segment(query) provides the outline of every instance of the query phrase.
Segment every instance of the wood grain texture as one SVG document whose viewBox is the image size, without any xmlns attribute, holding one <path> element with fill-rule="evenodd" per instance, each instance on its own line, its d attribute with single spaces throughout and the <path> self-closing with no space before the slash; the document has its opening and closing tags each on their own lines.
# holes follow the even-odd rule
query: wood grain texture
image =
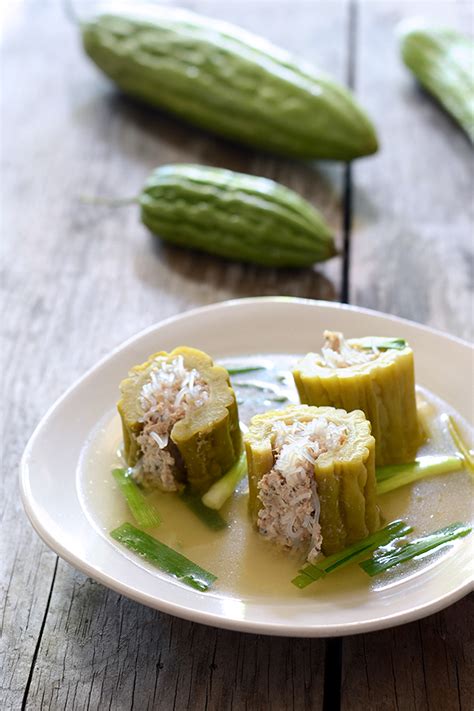
<svg viewBox="0 0 474 711">
<path fill-rule="evenodd" d="M 59 2 L 8 3 L 2 47 L 2 203 L 4 327 L 3 370 L 6 386 L 2 404 L 7 438 L 1 483 L 1 519 L 0 582 L 2 617 L 0 708 L 18 709 L 23 701 L 29 709 L 184 708 L 192 698 L 192 708 L 321 708 L 325 642 L 282 640 L 219 632 L 161 615 L 115 595 L 60 562 L 55 575 L 56 557 L 37 538 L 21 511 L 15 477 L 21 453 L 36 423 L 63 390 L 105 353 L 144 326 L 192 307 L 237 296 L 279 294 L 334 299 L 340 294 L 341 259 L 313 269 L 276 271 L 234 264 L 160 245 L 139 223 L 136 208 L 111 209 L 83 204 L 79 196 L 126 196 L 136 194 L 151 168 L 166 162 L 193 161 L 219 165 L 277 178 L 316 203 L 340 236 L 342 221 L 343 167 L 304 164 L 272 158 L 215 138 L 121 97 L 82 55 L 76 28 L 66 22 Z M 347 4 L 318 3 L 318 13 L 312 3 L 273 2 L 270 19 L 266 2 L 187 2 L 189 7 L 237 22 L 315 61 L 343 80 L 346 61 Z"/>
<path fill-rule="evenodd" d="M 213 629 L 174 618 L 136 604 L 106 589 L 60 563 L 41 651 L 30 692 L 27 708 L 35 708 L 41 699 L 41 708 L 66 709 L 217 709 L 320 708 L 324 666 L 320 640 L 297 640 L 261 637 Z"/>
<path fill-rule="evenodd" d="M 355 16 L 356 26 L 355 86 L 358 96 L 379 125 L 382 150 L 373 160 L 358 163 L 353 169 L 353 228 L 351 233 L 350 290 L 352 302 L 422 322 L 466 338 L 473 334 L 473 219 L 474 169 L 472 148 L 463 133 L 426 93 L 419 89 L 399 59 L 394 31 L 398 22 L 406 16 L 425 16 L 434 23 L 447 24 L 461 30 L 473 26 L 472 4 L 463 3 L 412 3 L 385 2 L 357 4 Z M 441 709 L 472 709 L 474 705 L 473 597 L 463 600 L 439 614 L 403 627 L 344 640 L 342 660 L 342 709 L 349 711 L 366 709 L 415 711 Z"/>
<path fill-rule="evenodd" d="M 472 147 L 468 139 L 451 119 L 416 83 L 413 77 L 400 60 L 395 32 L 396 24 L 405 17 L 421 16 L 436 24 L 444 24 L 463 30 L 474 27 L 472 3 L 430 2 L 362 2 L 357 7 L 357 51 L 355 61 L 357 95 L 377 123 L 382 150 L 372 159 L 358 162 L 353 169 L 353 228 L 351 238 L 351 302 L 389 312 L 445 330 L 461 337 L 470 338 L 474 335 L 473 303 L 473 279 L 474 169 Z"/>
<path fill-rule="evenodd" d="M 472 633 L 474 618 L 474 599 L 472 595 L 444 611 L 420 621 L 391 630 L 343 639 L 342 709 L 358 711 L 364 709 L 375 709 L 379 711 L 425 711 L 443 708 L 453 710 L 471 711 L 474 703 L 474 638 Z"/>
<path fill-rule="evenodd" d="M 2 416 L 6 436 L 0 494 L 0 572 L 2 635 L 0 643 L 0 707 L 36 709 L 318 709 L 322 707 L 325 669 L 325 643 L 319 640 L 289 640 L 243 635 L 195 625 L 149 610 L 105 589 L 60 561 L 39 541 L 22 514 L 15 481 L 19 457 L 33 427 L 54 399 L 95 361 L 128 336 L 162 318 L 196 306 L 237 296 L 284 294 L 333 299 L 340 295 L 341 259 L 310 270 L 267 270 L 230 263 L 160 245 L 139 224 L 135 208 L 115 210 L 82 204 L 80 195 L 134 195 L 153 166 L 170 161 L 195 161 L 275 177 L 318 205 L 341 238 L 343 205 L 343 170 L 340 166 L 304 164 L 272 158 L 215 138 L 119 96 L 82 56 L 75 28 L 67 24 L 58 2 L 44 2 L 10 3 L 2 48 L 1 107 L 3 267 L 0 282 L 4 304 L 2 366 L 5 381 Z M 431 17 L 467 27 L 470 9 L 465 3 L 371 3 L 360 6 L 354 35 L 357 51 L 355 75 L 359 95 L 380 128 L 383 150 L 379 156 L 359 162 L 354 169 L 354 205 L 350 277 L 352 300 L 466 335 L 472 334 L 472 211 L 472 152 L 465 137 L 414 83 L 397 58 L 391 30 L 401 15 L 429 13 Z M 343 646 L 342 708 L 346 709 L 471 709 L 473 705 L 473 601 L 471 597 L 424 621 L 389 631 L 346 639 Z M 186 6 L 236 22 L 314 60 L 343 80 L 347 61 L 348 9 L 344 2 L 199 0 Z"/>
</svg>

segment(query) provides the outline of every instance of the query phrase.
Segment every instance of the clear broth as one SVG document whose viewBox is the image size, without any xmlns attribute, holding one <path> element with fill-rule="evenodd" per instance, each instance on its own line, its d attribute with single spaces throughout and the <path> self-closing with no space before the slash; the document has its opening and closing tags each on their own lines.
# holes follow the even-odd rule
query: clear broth
<svg viewBox="0 0 474 711">
<path fill-rule="evenodd" d="M 238 490 L 220 512 L 228 523 L 228 528 L 213 532 L 201 522 L 176 495 L 157 492 L 150 495 L 155 499 L 162 518 L 161 525 L 150 533 L 219 577 L 212 589 L 236 598 L 294 598 L 336 594 L 341 588 L 361 591 L 380 590 L 441 561 L 460 542 L 441 548 L 434 554 L 403 564 L 371 580 L 356 564 L 334 573 L 302 591 L 290 583 L 305 560 L 297 555 L 285 553 L 257 534 L 250 521 L 247 510 L 247 485 L 244 479 Z M 119 416 L 110 412 L 92 434 L 83 451 L 78 471 L 78 487 L 83 507 L 94 526 L 115 545 L 107 534 L 125 521 L 134 522 L 110 472 L 113 468 L 123 466 L 120 451 L 122 435 Z M 456 521 L 471 522 L 473 518 L 473 480 L 465 470 L 427 479 L 380 497 L 379 502 L 385 521 L 403 517 L 415 528 L 417 534 L 427 533 Z M 241 420 L 246 425 L 254 414 L 272 409 L 280 409 L 299 401 L 290 371 L 298 356 L 293 355 L 265 355 L 222 359 L 219 363 L 229 366 L 265 365 L 266 369 L 231 376 L 238 401 Z M 429 411 L 430 438 L 420 449 L 418 454 L 455 454 L 454 445 L 440 418 L 442 413 L 454 414 L 468 440 L 473 438 L 472 428 L 446 403 L 425 389 L 417 386 L 417 394 Z M 120 548 L 135 563 L 151 570 L 155 575 L 164 575 L 127 551 Z"/>
</svg>

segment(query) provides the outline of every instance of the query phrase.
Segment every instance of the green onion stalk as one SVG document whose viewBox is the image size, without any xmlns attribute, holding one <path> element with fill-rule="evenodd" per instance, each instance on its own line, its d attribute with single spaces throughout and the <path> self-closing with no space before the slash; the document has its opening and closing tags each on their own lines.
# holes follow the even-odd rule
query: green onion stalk
<svg viewBox="0 0 474 711">
<path fill-rule="evenodd" d="M 246 473 L 247 469 L 246 455 L 243 452 L 240 457 L 234 465 L 217 481 L 216 481 L 202 497 L 202 503 L 210 509 L 219 510 L 234 492 L 243 477 Z"/>
<path fill-rule="evenodd" d="M 316 563 L 307 565 L 300 570 L 298 575 L 291 582 L 297 587 L 301 589 L 306 587 L 315 581 L 340 568 L 359 561 L 361 557 L 366 555 L 375 549 L 405 535 L 413 530 L 407 523 L 401 520 L 395 520 L 380 530 L 364 539 L 353 544 L 342 551 L 327 557 Z"/>
<path fill-rule="evenodd" d="M 377 490 L 377 494 L 381 495 L 428 477 L 443 474 L 460 470 L 463 468 L 463 462 L 458 456 L 428 456 L 418 457 L 413 463 L 390 465 L 376 468 Z"/>
<path fill-rule="evenodd" d="M 360 567 L 371 577 L 401 563 L 406 562 L 430 551 L 469 534 L 472 528 L 462 523 L 454 523 L 446 527 L 436 531 L 423 537 L 418 538 L 401 546 L 394 547 L 386 550 L 378 551 L 368 560 L 359 563 Z"/>
<path fill-rule="evenodd" d="M 132 469 L 116 468 L 111 472 L 120 489 L 137 524 L 145 528 L 150 528 L 158 526 L 162 520 L 153 502 L 144 493 L 132 478 Z"/>
<path fill-rule="evenodd" d="M 217 577 L 211 573 L 160 541 L 129 523 L 125 523 L 110 532 L 111 537 L 125 547 L 138 555 L 156 568 L 171 575 L 191 587 L 202 592 L 207 591 Z"/>
</svg>

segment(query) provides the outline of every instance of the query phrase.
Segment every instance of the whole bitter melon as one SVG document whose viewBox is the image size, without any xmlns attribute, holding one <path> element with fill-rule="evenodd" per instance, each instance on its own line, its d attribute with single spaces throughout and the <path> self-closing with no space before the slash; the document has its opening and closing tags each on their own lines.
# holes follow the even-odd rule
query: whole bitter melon
<svg viewBox="0 0 474 711">
<path fill-rule="evenodd" d="M 377 149 L 377 139 L 372 123 L 350 93 L 327 75 L 257 37 L 229 24 L 205 18 L 183 10 L 156 7 L 122 13 L 98 15 L 82 25 L 82 37 L 85 51 L 98 67 L 125 92 L 154 106 L 165 109 L 203 128 L 232 139 L 276 153 L 307 159 L 315 158 L 349 160 L 374 153 Z"/>
<path fill-rule="evenodd" d="M 399 26 L 400 45 L 403 61 L 423 86 L 435 97 L 463 128 L 474 143 L 474 43 L 472 39 L 450 29 L 428 27 L 416 21 L 408 21 Z"/>
<path fill-rule="evenodd" d="M 317 210 L 301 197 L 289 189 L 269 179 L 234 172 L 228 170 L 197 165 L 178 164 L 159 167 L 150 177 L 140 194 L 141 220 L 153 232 L 170 243 L 215 254 L 230 259 L 278 267 L 291 266 L 296 267 L 307 266 L 335 255 L 336 251 L 330 230 Z"/>
</svg>

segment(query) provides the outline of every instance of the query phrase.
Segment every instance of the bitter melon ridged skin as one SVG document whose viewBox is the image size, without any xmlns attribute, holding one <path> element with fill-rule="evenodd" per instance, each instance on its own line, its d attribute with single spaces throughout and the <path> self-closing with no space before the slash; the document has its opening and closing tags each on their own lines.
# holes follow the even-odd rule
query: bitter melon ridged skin
<svg viewBox="0 0 474 711">
<path fill-rule="evenodd" d="M 370 421 L 376 444 L 376 458 L 377 466 L 414 461 L 422 436 L 417 413 L 413 351 L 408 346 L 401 350 L 387 350 L 380 353 L 377 359 L 341 368 L 328 367 L 320 363 L 317 354 L 310 353 L 296 365 L 293 375 L 301 402 L 312 405 L 340 407 L 348 411 L 362 410 Z"/>
<path fill-rule="evenodd" d="M 321 527 L 323 553 L 327 555 L 340 551 L 350 544 L 365 537 L 377 530 L 380 524 L 380 514 L 376 499 L 375 456 L 375 444 L 370 425 L 362 411 L 349 412 L 331 407 L 311 407 L 304 405 L 296 405 L 252 417 L 248 432 L 244 436 L 248 467 L 249 487 L 249 504 L 251 516 L 255 524 L 262 505 L 258 496 L 258 482 L 275 465 L 272 449 L 272 427 L 277 420 L 290 424 L 296 421 L 305 422 L 321 416 L 338 425 L 344 425 L 347 429 L 347 438 L 336 454 L 324 453 L 317 458 L 314 467 L 314 473 L 320 505 L 319 523 Z"/>
<path fill-rule="evenodd" d="M 153 233 L 174 244 L 207 252 L 231 259 L 278 267 L 303 267 L 334 256 L 336 251 L 330 230 L 317 210 L 291 190 L 268 179 L 205 166 L 180 164 L 159 167 L 148 179 L 140 196 L 141 220 Z"/>
<path fill-rule="evenodd" d="M 276 153 L 307 159 L 315 158 L 349 160 L 374 153 L 377 149 L 377 138 L 372 123 L 349 91 L 315 68 L 297 60 L 260 38 L 231 25 L 178 9 L 157 7 L 120 13 L 98 15 L 82 25 L 83 48 L 97 66 L 125 92 L 150 104 L 173 113 L 203 128 L 229 138 Z"/>
<path fill-rule="evenodd" d="M 399 29 L 401 53 L 404 62 L 423 86 L 436 97 L 439 101 L 461 126 L 474 144 L 474 43 L 472 39 L 450 29 L 428 27 L 412 21 L 401 25 Z"/>
<path fill-rule="evenodd" d="M 137 439 L 143 427 L 139 397 L 140 391 L 149 378 L 150 371 L 156 364 L 156 359 L 163 357 L 172 360 L 181 354 L 185 367 L 190 370 L 196 369 L 209 388 L 209 399 L 205 404 L 174 424 L 170 434 L 170 446 L 172 455 L 177 457 L 180 467 L 175 473 L 177 479 L 199 493 L 206 491 L 212 483 L 223 475 L 237 460 L 242 450 L 242 439 L 239 422 L 237 402 L 226 369 L 213 363 L 212 359 L 205 353 L 193 348 L 183 346 L 176 348 L 168 354 L 164 351 L 153 354 L 146 362 L 131 369 L 127 378 L 120 383 L 121 398 L 117 406 L 122 422 L 124 449 L 124 456 L 129 466 L 134 467 L 142 454 Z"/>
</svg>

